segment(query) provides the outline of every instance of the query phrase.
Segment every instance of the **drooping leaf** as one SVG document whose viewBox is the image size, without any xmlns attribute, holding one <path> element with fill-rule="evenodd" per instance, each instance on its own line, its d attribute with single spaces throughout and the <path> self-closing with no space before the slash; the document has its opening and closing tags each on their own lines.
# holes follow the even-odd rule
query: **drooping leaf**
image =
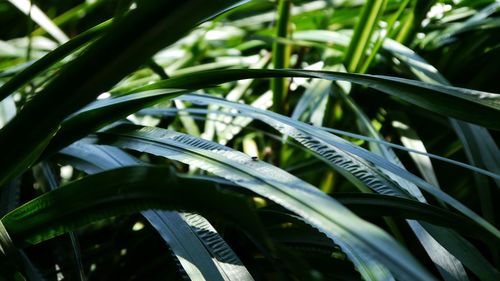
<svg viewBox="0 0 500 281">
<path fill-rule="evenodd" d="M 400 168 L 378 158 L 373 155 L 368 154 L 360 148 L 350 145 L 344 141 L 336 144 L 344 149 L 346 148 L 352 152 L 361 153 L 362 156 L 368 160 L 373 161 L 379 166 L 398 174 L 402 174 L 401 176 L 413 181 L 418 185 L 433 194 L 439 193 L 438 197 L 444 201 L 446 201 L 481 224 L 486 228 L 489 228 L 491 233 L 495 233 L 496 230 L 493 230 L 483 219 L 472 213 L 455 200 L 443 193 L 436 190 L 427 183 L 403 170 Z M 214 103 L 219 103 L 222 105 L 232 106 L 239 109 L 246 107 L 244 105 L 227 102 L 223 100 L 211 98 L 204 96 L 199 96 L 194 99 L 189 100 L 195 102 L 205 100 L 205 102 L 210 101 Z M 258 119 L 267 121 L 268 116 L 275 116 L 271 113 L 265 113 L 267 114 L 256 115 Z M 258 110 L 251 109 L 250 113 L 255 114 Z M 347 177 L 353 178 L 350 173 L 346 173 Z M 298 126 L 308 126 L 300 122 Z M 377 184 L 376 180 L 368 184 Z M 368 178 L 371 182 L 372 175 Z M 391 190 L 392 193 L 398 190 L 396 190 Z M 326 137 L 324 133 L 319 133 Z M 274 124 L 274 122 L 270 122 L 270 124 Z M 281 124 L 278 128 L 282 128 Z M 308 129 L 308 131 L 316 131 L 312 130 Z M 283 117 L 279 118 L 283 120 Z M 326 138 L 332 138 L 331 136 Z M 373 186 L 376 188 L 376 185 Z M 366 173 L 365 169 L 364 173 Z"/>
<path fill-rule="evenodd" d="M 386 234 L 367 222 L 360 220 L 349 211 L 332 199 L 313 187 L 289 174 L 260 161 L 253 160 L 250 156 L 234 151 L 227 147 L 190 136 L 166 130 L 151 128 L 138 129 L 134 126 L 120 126 L 99 134 L 100 141 L 122 147 L 146 152 L 194 165 L 226 178 L 271 200 L 298 214 L 311 224 L 323 232 L 342 248 L 363 276 L 368 279 L 382 279 L 391 278 L 384 266 L 387 266 L 395 276 L 406 276 L 413 279 L 432 278 L 422 271 L 417 273 L 413 260 L 403 251 L 393 249 L 387 252 L 388 247 L 382 245 L 388 242 L 393 247 L 400 249 Z M 377 257 L 378 263 L 371 257 Z M 374 242 L 380 238 L 382 241 Z M 363 230 L 357 228 L 362 226 Z M 383 261 L 383 265 L 378 262 Z"/>
<path fill-rule="evenodd" d="M 177 1 L 160 1 L 142 1 L 140 5 L 119 20 L 113 23 L 109 30 L 89 47 L 83 54 L 65 66 L 61 72 L 37 94 L 9 124 L 0 131 L 0 149 L 3 156 L 13 161 L 8 163 L 0 162 L 0 185 L 22 172 L 36 160 L 44 147 L 39 144 L 46 143 L 55 133 L 63 119 L 90 102 L 103 92 L 107 90 L 146 61 L 155 53 L 164 47 L 173 43 L 199 23 L 216 14 L 238 1 L 234 0 L 222 0 L 206 2 L 201 0 Z M 18 128 L 29 127 L 35 120 L 38 125 L 32 130 L 19 132 Z M 55 107 L 59 110 L 48 111 L 45 109 Z M 15 142 L 16 149 L 10 149 L 14 146 L 10 142 Z M 196 8 L 203 3 L 203 9 Z M 67 89 L 73 89 L 69 94 Z M 38 118 L 44 116 L 43 120 Z"/>
<path fill-rule="evenodd" d="M 185 273 L 192 279 L 203 278 L 207 280 L 253 280 L 251 276 L 236 255 L 205 218 L 196 214 L 182 214 L 171 211 L 159 211 L 151 210 L 142 212 L 143 216 L 152 224 L 172 250 L 182 266 Z M 88 144 L 80 141 L 75 143 L 64 149 L 60 153 L 69 157 L 66 163 L 70 163 L 90 174 L 121 167 L 137 165 L 142 162 L 117 148 L 110 146 Z"/>
<path fill-rule="evenodd" d="M 373 179 L 371 182 L 364 179 L 365 180 L 364 184 L 378 192 L 383 193 L 387 192 L 389 194 L 396 192 L 401 192 L 403 186 L 404 190 L 412 194 L 417 198 L 426 202 L 423 196 L 413 183 L 399 178 L 399 176 L 394 177 L 389 174 L 391 180 L 387 179 L 383 171 L 378 171 L 378 173 L 376 169 L 372 171 L 372 179 L 375 178 L 383 179 L 387 183 L 391 183 L 393 179 L 398 182 L 400 186 L 394 184 L 390 185 L 387 184 L 383 186 L 379 185 L 380 186 L 375 185 Z M 459 262 L 452 256 L 442 247 L 439 248 L 443 256 L 439 257 L 435 254 L 439 251 L 432 251 L 431 247 L 438 246 L 438 245 L 435 241 L 431 244 L 426 244 L 426 246 L 433 258 L 437 258 L 434 260 L 437 262 L 447 261 L 439 266 L 447 267 L 446 263 L 451 262 L 449 269 L 449 272 L 456 272 L 455 277 L 464 276 L 465 273 Z M 255 114 L 258 110 L 242 105 L 231 106 L 254 116 L 254 118 L 261 120 L 280 130 L 284 130 L 283 125 L 274 124 L 267 117 L 270 117 L 274 113 L 265 114 L 267 113 L 262 112 L 262 114 Z M 349 167 L 347 159 L 351 159 L 360 163 L 365 167 L 369 167 L 361 161 L 349 156 L 348 154 L 344 154 L 344 162 L 337 161 L 337 163 L 341 163 L 345 167 Z M 381 145 L 380 150 L 385 153 L 383 155 L 392 159 L 396 159 L 394 153 Z M 495 272 L 493 268 L 487 264 L 482 264 L 486 266 L 482 272 L 475 272 L 480 274 L 485 272 L 489 272 L 490 276 L 494 276 Z M 433 238 L 429 237 L 428 239 L 424 238 L 430 236 L 423 231 L 425 230 L 420 230 L 419 232 L 424 243 L 425 241 L 433 241 Z M 354 175 L 358 177 L 362 180 L 364 178 L 359 176 L 360 172 L 353 170 L 351 166 L 350 176 Z M 328 155 L 324 152 L 329 150 L 315 150 L 321 155 Z M 467 265 L 474 264 L 475 259 L 467 259 Z M 440 192 L 435 187 L 430 190 L 439 193 L 449 198 L 448 196 Z M 303 131 L 301 134 L 306 135 L 311 135 L 311 130 Z M 422 228 L 415 223 L 416 222 L 411 222 L 417 230 Z M 431 186 L 423 181 L 419 180 L 420 183 L 429 187 Z M 288 120 L 286 122 L 282 117 L 283 121 L 282 122 L 290 124 L 294 122 Z M 445 239 L 446 235 L 443 234 L 441 237 Z M 484 220 L 476 215 L 474 216 L 484 221 Z M 461 248 L 456 248 L 457 252 L 461 250 Z M 452 278 L 448 272 L 446 276 Z M 311 145 L 306 142 L 306 146 Z M 342 168 L 337 165 L 337 169 Z M 404 197 L 404 193 L 400 193 L 400 197 L 402 194 Z M 406 170 L 403 170 L 405 174 L 407 173 Z M 472 265 L 473 269 L 477 266 Z M 197 99 L 197 101 L 201 101 L 201 99 Z M 221 105 L 225 103 L 217 103 Z M 226 103 L 224 104 L 228 105 L 231 103 Z M 303 138 L 301 135 L 299 140 Z M 266 118 L 262 116 L 267 115 Z M 395 173 L 399 175 L 402 173 Z M 216 103 L 214 100 L 212 103 Z M 396 164 L 388 163 L 392 165 Z M 290 135 L 293 137 L 295 135 Z M 448 257 L 446 259 L 443 257 Z M 363 171 L 366 173 L 366 170 Z M 297 133 L 295 137 L 298 135 Z"/>
<path fill-rule="evenodd" d="M 391 194 L 405 197 L 409 195 L 408 191 L 402 190 L 378 169 L 383 169 L 396 175 L 410 182 L 448 204 L 480 225 L 495 238 L 500 239 L 500 232 L 488 222 L 455 199 L 414 175 L 394 164 L 349 142 L 306 124 L 272 112 L 259 110 L 242 104 L 229 102 L 222 99 L 200 94 L 188 94 L 180 98 L 196 103 L 216 103 L 222 106 L 228 106 L 245 112 L 248 116 L 266 123 L 283 133 L 289 135 L 322 157 L 335 168 L 355 184 L 360 184 L 371 188 L 381 194 Z M 419 193 L 411 194 L 418 199 Z"/>
<path fill-rule="evenodd" d="M 190 279 L 194 280 L 254 280 L 246 270 L 239 259 L 232 251 L 212 227 L 209 222 L 202 217 L 194 214 L 181 213 L 165 211 L 161 212 L 155 211 L 145 211 L 142 214 L 159 232 L 176 255 Z"/>
<path fill-rule="evenodd" d="M 234 196 L 227 196 L 220 192 L 210 183 L 202 181 L 178 177 L 167 168 L 147 166 L 133 166 L 108 171 L 89 176 L 42 195 L 5 215 L 2 220 L 14 243 L 18 248 L 33 245 L 75 229 L 86 224 L 105 218 L 120 214 L 125 214 L 153 208 L 170 209 L 181 209 L 204 212 L 211 214 L 217 213 L 233 222 L 237 222 L 239 212 L 233 209 L 234 216 L 224 208 L 231 208 L 232 204 L 227 204 L 229 200 L 234 200 Z M 199 194 L 201 198 L 194 200 L 188 199 L 193 192 Z M 214 202 L 223 203 L 219 205 Z"/>
<path fill-rule="evenodd" d="M 368 137 L 363 135 L 342 130 L 313 125 L 317 128 L 326 132 L 330 132 L 335 134 L 365 141 L 376 144 L 411 153 L 420 155 L 450 164 L 468 170 L 472 171 L 491 178 L 495 180 L 499 180 L 500 176 L 483 169 L 461 162 L 448 158 L 434 154 L 410 148 L 383 140 L 379 138 Z M 193 115 L 210 115 L 208 114 L 224 115 L 232 117 L 239 117 L 244 118 L 249 115 L 244 112 L 232 112 L 223 108 L 216 110 L 197 108 L 186 108 L 181 111 L 186 111 Z M 146 108 L 136 113 L 137 115 L 142 116 L 168 117 L 175 116 L 179 110 L 174 108 Z M 229 123 L 224 120 L 218 119 L 217 122 L 227 125 L 231 125 L 236 127 L 235 121 Z M 193 118 L 198 120 L 211 121 L 208 117 L 197 116 Z M 286 143 L 293 146 L 294 144 L 290 142 Z M 278 135 L 273 138 L 279 139 Z"/>
<path fill-rule="evenodd" d="M 497 146 L 488 130 L 479 126 L 450 118 L 451 125 L 462 143 L 465 153 L 471 164 L 488 170 L 496 174 L 500 174 L 500 151 Z M 385 49 L 409 68 L 412 73 L 421 80 L 426 82 L 446 85 L 450 85 L 446 78 L 442 76 L 436 68 L 410 49 L 396 42 L 388 40 L 385 45 Z M 478 189 L 481 202 L 481 206 L 484 216 L 490 221 L 494 221 L 493 203 L 491 201 L 491 193 L 487 179 L 481 175 L 474 173 L 475 179 Z M 500 186 L 500 179 L 494 179 L 498 188 Z"/>
<path fill-rule="evenodd" d="M 289 77 L 301 77 L 348 81 L 375 89 L 410 103 L 434 112 L 476 123 L 491 128 L 500 129 L 500 125 L 495 121 L 500 118 L 500 95 L 468 89 L 448 86 L 424 83 L 419 81 L 387 76 L 323 71 L 299 70 L 269 70 L 247 69 L 240 69 L 236 70 L 219 70 L 188 74 L 168 79 L 137 89 L 139 91 L 163 88 L 178 88 L 195 89 L 204 88 L 231 81 L 254 78 Z M 481 118 L 474 112 L 481 112 Z"/>
<path fill-rule="evenodd" d="M 442 277 L 446 280 L 468 280 L 465 270 L 460 261 L 455 258 L 448 250 L 440 245 L 438 241 L 427 232 L 418 221 L 410 220 L 406 220 L 408 224 L 427 253 L 436 266 Z M 377 131 L 361 108 L 348 96 L 341 91 L 339 93 L 349 108 L 353 110 L 357 117 L 360 130 L 366 134 L 379 140 L 383 138 Z M 380 155 L 392 163 L 404 169 L 406 169 L 400 160 L 391 148 L 377 143 L 370 143 L 370 150 Z M 410 193 L 415 194 L 418 201 L 425 203 L 427 202 L 425 198 L 416 185 L 401 178 L 391 173 L 384 172 L 404 189 L 409 191 Z M 429 182 L 432 184 L 435 182 Z"/>
<path fill-rule="evenodd" d="M 170 89 L 166 90 L 156 90 L 147 92 L 137 95 L 128 95 L 96 101 L 70 116 L 62 122 L 61 127 L 57 134 L 55 135 L 47 149 L 50 152 L 54 152 L 85 136 L 90 133 L 95 131 L 106 125 L 126 116 L 146 106 L 154 104 L 165 99 L 170 99 L 179 95 L 185 92 L 184 90 Z"/>
<path fill-rule="evenodd" d="M 86 43 L 100 35 L 110 25 L 111 21 L 106 21 L 82 33 L 63 44 L 51 52 L 47 54 L 38 60 L 19 71 L 16 75 L 8 80 L 5 84 L 0 87 L 0 100 L 4 99 L 18 88 L 27 83 L 37 75 L 43 71 L 46 71 L 49 67 L 58 62 L 71 53 Z"/>
</svg>

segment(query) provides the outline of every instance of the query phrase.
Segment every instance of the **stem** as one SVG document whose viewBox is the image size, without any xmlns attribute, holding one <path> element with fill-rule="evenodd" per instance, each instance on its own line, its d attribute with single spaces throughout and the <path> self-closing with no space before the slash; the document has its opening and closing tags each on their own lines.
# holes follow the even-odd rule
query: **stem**
<svg viewBox="0 0 500 281">
<path fill-rule="evenodd" d="M 276 36 L 279 38 L 288 38 L 290 20 L 291 0 L 280 0 L 278 7 L 278 18 Z M 274 111 L 277 113 L 284 114 L 284 109 L 283 102 L 287 93 L 287 82 L 286 78 L 275 78 L 271 80 L 271 88 L 273 92 L 273 103 Z M 275 69 L 280 69 L 288 67 L 289 59 L 289 46 L 283 43 L 275 42 L 273 46 L 272 62 Z"/>
</svg>

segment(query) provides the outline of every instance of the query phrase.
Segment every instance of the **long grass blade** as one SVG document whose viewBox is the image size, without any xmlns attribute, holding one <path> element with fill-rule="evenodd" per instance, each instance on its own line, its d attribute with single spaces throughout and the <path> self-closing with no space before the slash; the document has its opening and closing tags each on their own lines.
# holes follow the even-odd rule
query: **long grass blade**
<svg viewBox="0 0 500 281">
<path fill-rule="evenodd" d="M 177 208 L 211 214 L 218 214 L 237 224 L 238 209 L 231 209 L 232 204 L 225 204 L 230 200 L 234 200 L 234 196 L 226 196 L 220 192 L 210 183 L 203 181 L 177 177 L 169 168 L 140 165 L 112 170 L 86 177 L 45 194 L 12 211 L 1 219 L 8 231 L 15 245 L 21 248 L 39 243 L 98 220 L 120 214 L 127 214 L 142 210 L 157 208 L 169 210 Z M 188 196 L 192 191 L 204 196 L 196 200 L 187 201 L 180 199 L 184 196 Z M 232 216 L 228 209 L 236 213 Z M 219 207 L 215 202 L 223 203 Z M 22 224 L 17 222 L 23 220 Z"/>
<path fill-rule="evenodd" d="M 416 132 L 411 128 L 407 122 L 398 121 L 392 121 L 392 126 L 397 129 L 400 135 L 400 139 L 404 146 L 418 151 L 427 152 L 425 147 L 423 143 L 420 139 Z M 425 180 L 438 188 L 439 186 L 438 180 L 431 161 L 429 157 L 419 154 L 410 153 L 410 155 Z"/>
<path fill-rule="evenodd" d="M 401 252 L 392 250 L 385 252 L 389 248 L 381 245 L 386 243 L 386 235 L 372 228 L 373 226 L 356 218 L 346 209 L 318 190 L 295 177 L 260 161 L 253 161 L 250 156 L 234 151 L 227 147 L 178 133 L 154 128 L 145 128 L 137 130 L 127 126 L 115 128 L 99 134 L 100 140 L 120 147 L 147 152 L 194 165 L 235 182 L 236 183 L 278 203 L 296 213 L 326 234 L 342 248 L 364 277 L 370 280 L 390 278 L 383 266 L 368 257 L 365 253 L 370 252 L 371 257 L 377 256 L 396 276 L 405 276 L 415 279 L 422 278 L 421 273 L 413 272 L 411 259 L 405 256 L 403 264 L 395 265 L 394 255 L 406 255 Z M 355 231 L 360 224 L 369 227 L 370 231 Z M 373 239 L 383 238 L 384 239 L 373 244 Z M 335 212 L 335 217 L 328 216 Z M 395 244 L 390 247 L 400 248 Z M 308 202 L 315 202 L 312 206 Z M 428 275 L 424 278 L 433 278 Z M 376 237 L 371 235 L 377 233 Z"/>
<path fill-rule="evenodd" d="M 367 186 L 381 194 L 390 194 L 398 196 L 409 196 L 409 193 L 401 189 L 393 182 L 381 173 L 379 169 L 385 170 L 411 182 L 423 190 L 434 196 L 438 199 L 448 204 L 483 227 L 485 231 L 500 240 L 500 231 L 481 217 L 455 199 L 416 176 L 396 165 L 378 156 L 335 136 L 316 129 L 312 126 L 272 112 L 255 109 L 242 104 L 228 102 L 222 99 L 198 94 L 191 94 L 182 97 L 182 99 L 197 103 L 216 103 L 247 112 L 255 119 L 265 122 L 282 133 L 289 135 L 322 157 L 335 168 L 355 184 L 360 184 Z M 418 199 L 418 194 L 411 194 Z"/>
<path fill-rule="evenodd" d="M 440 114 L 444 114 L 495 129 L 500 129 L 500 125 L 494 121 L 500 118 L 500 95 L 496 94 L 449 86 L 429 84 L 418 81 L 394 77 L 376 75 L 356 74 L 327 71 L 295 70 L 271 70 L 244 69 L 240 70 L 218 70 L 173 77 L 135 90 L 140 91 L 162 88 L 181 88 L 198 89 L 236 80 L 255 78 L 286 77 L 300 77 L 347 81 L 372 88 L 410 103 Z M 482 112 L 481 118 L 469 112 L 469 110 L 477 110 L 474 112 Z"/>
<path fill-rule="evenodd" d="M 0 101 L 0 129 L 4 126 L 16 115 L 17 110 L 13 97 L 9 97 L 5 99 Z"/>
<path fill-rule="evenodd" d="M 43 149 L 43 145 L 54 135 L 63 119 L 93 100 L 101 93 L 106 91 L 128 74 L 147 61 L 153 54 L 176 41 L 195 26 L 237 2 L 233 0 L 223 0 L 207 2 L 202 0 L 178 1 L 160 1 L 144 1 L 120 20 L 112 24 L 109 31 L 95 42 L 81 55 L 70 63 L 36 95 L 10 123 L 0 131 L 0 151 L 5 158 L 13 160 L 8 163 L 0 162 L 0 185 L 21 173 L 35 161 Z M 38 125 L 35 130 L 19 131 L 18 128 L 27 128 L 36 121 Z M 13 150 L 9 141 L 14 141 L 19 149 Z M 46 108 L 58 107 L 58 111 L 47 111 Z M 199 9 L 199 5 L 203 5 L 204 9 Z M 71 94 L 66 91 L 72 89 Z"/>
<path fill-rule="evenodd" d="M 452 127 L 461 141 L 467 157 L 471 164 L 488 170 L 500 176 L 500 151 L 489 132 L 485 128 L 458 120 L 450 119 Z M 427 82 L 449 85 L 449 82 L 440 74 L 438 70 L 411 50 L 393 41 L 388 41 L 385 47 L 391 53 L 410 69 L 413 74 L 421 80 Z M 478 188 L 482 211 L 485 217 L 490 221 L 495 221 L 491 192 L 487 179 L 482 176 L 475 173 L 475 180 Z M 500 187 L 500 180 L 496 177 L 494 180 L 497 186 Z"/>
<path fill-rule="evenodd" d="M 60 43 L 64 43 L 69 40 L 68 36 L 43 13 L 38 7 L 28 0 L 7 0 L 22 12 L 25 14 L 30 16 L 34 22 L 35 22 L 43 28 L 55 39 Z"/>
<path fill-rule="evenodd" d="M 183 219 L 181 215 L 175 212 L 165 211 L 144 211 L 143 215 L 159 233 L 175 254 L 187 275 L 192 280 L 213 280 L 222 281 L 224 280 L 211 258 L 210 254 L 205 250 L 203 245 Z M 201 249 L 197 253 L 193 249 Z"/>
<path fill-rule="evenodd" d="M 363 65 L 359 68 L 359 73 L 365 73 L 368 69 L 370 65 L 378 53 L 384 42 L 386 38 L 392 31 L 397 19 L 398 19 L 406 8 L 410 0 L 406 0 L 402 3 L 401 3 L 396 13 L 390 16 L 389 20 L 387 22 L 387 28 L 383 30 L 379 31 L 378 37 L 372 49 L 368 58 L 364 61 Z"/>
<path fill-rule="evenodd" d="M 463 168 L 491 178 L 494 180 L 500 180 L 500 176 L 499 175 L 477 167 L 461 162 L 421 150 L 410 148 L 383 140 L 378 138 L 369 137 L 355 133 L 342 130 L 318 126 L 314 125 L 316 128 L 342 136 L 344 136 L 384 146 L 407 152 L 411 154 L 419 155 Z M 221 115 L 225 115 L 233 117 L 249 117 L 249 115 L 242 112 L 236 113 L 228 111 L 223 108 L 218 110 L 194 108 L 187 108 L 183 110 L 195 115 L 207 115 L 213 114 L 221 116 Z M 149 115 L 159 117 L 165 117 L 176 116 L 178 110 L 171 108 L 147 108 L 135 113 L 141 116 Z M 219 119 L 210 119 L 210 117 L 201 117 L 197 116 L 196 120 L 214 121 L 237 127 L 234 121 L 229 122 Z M 295 119 L 293 115 L 291 119 Z"/>
<path fill-rule="evenodd" d="M 280 38 L 287 38 L 290 31 L 290 16 L 292 4 L 290 0 L 279 0 L 278 7 L 278 17 L 276 31 L 276 36 Z M 284 105 L 288 90 L 288 84 L 286 78 L 274 78 L 271 83 L 271 87 L 273 94 L 273 108 L 275 112 L 284 113 Z M 272 58 L 273 68 L 278 69 L 287 68 L 289 63 L 290 47 L 277 41 L 273 46 Z"/>
<path fill-rule="evenodd" d="M 218 99 L 206 96 L 210 103 L 216 103 L 220 105 L 226 105 L 237 109 L 250 115 L 254 118 L 262 121 L 277 129 L 283 133 L 295 132 L 289 135 L 302 143 L 307 147 L 316 152 L 335 168 L 356 184 L 363 184 L 377 192 L 383 194 L 390 194 L 398 196 L 407 196 L 410 194 L 420 201 L 425 202 L 423 195 L 416 187 L 417 186 L 432 194 L 437 198 L 451 205 L 464 214 L 468 216 L 493 234 L 492 239 L 498 240 L 498 235 L 493 233 L 499 232 L 484 219 L 473 213 L 466 207 L 457 201 L 426 182 L 409 173 L 398 165 L 391 162 L 382 161 L 375 163 L 379 167 L 384 167 L 381 173 L 375 169 L 370 170 L 370 166 L 357 158 L 360 154 L 353 152 L 356 158 L 342 153 L 350 150 L 344 147 L 340 150 L 336 150 L 343 161 L 339 161 L 339 159 L 332 157 L 333 147 L 326 148 L 328 144 L 332 144 L 332 136 L 328 137 L 319 137 L 313 133 L 313 129 L 302 129 L 299 133 L 297 121 L 292 121 L 285 117 L 269 112 L 265 112 L 244 105 L 227 102 L 222 101 Z M 480 264 L 476 262 L 479 260 L 469 258 L 465 255 L 460 255 L 466 259 L 462 260 L 471 268 L 484 267 L 482 271 L 475 273 L 479 275 L 487 273 L 490 277 L 496 274 L 494 268 L 488 264 Z M 463 267 L 458 263 L 458 267 L 452 266 L 458 262 L 443 248 L 440 247 L 452 261 L 449 272 L 456 272 L 455 276 L 459 279 L 463 276 Z M 419 231 L 424 242 L 430 242 L 425 246 L 431 248 L 437 245 L 436 241 L 432 242 L 433 238 L 424 240 L 426 233 Z M 441 231 L 441 236 L 437 237 L 439 241 L 446 238 L 446 234 Z M 463 251 L 463 247 L 449 249 L 454 253 L 457 251 Z M 388 173 L 387 164 L 401 171 L 392 170 Z M 201 96 L 197 95 L 196 102 L 203 102 Z M 181 98 L 194 102 L 194 99 L 185 96 Z M 421 227 L 412 222 L 417 232 Z M 356 165 L 348 163 L 347 159 L 351 159 Z M 365 167 L 361 170 L 356 169 L 358 166 Z M 386 183 L 380 185 L 380 180 Z M 440 266 L 448 266 L 445 264 L 440 264 Z M 367 159 L 367 155 L 361 158 Z M 442 262 L 437 258 L 436 262 Z M 390 150 L 388 156 L 391 157 Z M 448 273 L 446 277 L 451 277 Z M 324 140 L 319 142 L 320 138 Z M 275 118 L 270 117 L 271 114 Z M 314 143 L 311 139 L 315 139 Z"/>
<path fill-rule="evenodd" d="M 430 42 L 426 42 L 426 47 L 431 48 L 439 48 L 456 41 L 461 33 L 473 30 L 483 30 L 489 28 L 498 28 L 500 25 L 500 21 L 496 18 L 490 18 L 490 16 L 499 10 L 500 6 L 500 2 L 493 2 L 475 13 L 474 15 L 465 21 L 457 23 L 452 24 L 448 27 L 443 30 L 440 30 L 438 35 L 431 40 Z"/>
<path fill-rule="evenodd" d="M 54 64 L 58 62 L 88 42 L 94 39 L 110 26 L 111 21 L 106 21 L 82 33 L 68 41 L 22 70 L 0 87 L 0 100 L 5 98 L 16 90 L 30 81 L 37 75 L 48 69 Z"/>
<path fill-rule="evenodd" d="M 73 114 L 63 121 L 59 130 L 52 140 L 51 143 L 47 149 L 48 153 L 53 153 L 90 133 L 99 129 L 108 124 L 125 117 L 134 112 L 146 106 L 155 104 L 163 100 L 173 98 L 186 92 L 185 90 L 170 89 L 166 90 L 155 90 L 136 95 L 130 95 L 122 96 L 110 99 L 100 100 L 90 104 L 88 106 Z"/>
<path fill-rule="evenodd" d="M 74 272 L 76 276 L 72 277 L 81 281 L 86 280 L 85 274 L 84 272 L 82 258 L 79 244 L 77 234 L 73 232 L 68 232 L 64 238 L 70 246 L 71 250 L 71 258 L 74 268 Z M 47 188 L 49 192 L 58 188 L 60 184 L 56 177 L 55 172 L 51 166 L 45 162 L 40 163 L 42 173 L 43 181 L 46 182 Z"/>
<path fill-rule="evenodd" d="M 345 61 L 347 65 L 347 70 L 350 72 L 356 72 L 364 62 L 366 56 L 372 40 L 372 36 L 377 27 L 378 22 L 384 11 L 387 1 L 385 0 L 371 0 L 366 2 L 362 9 L 360 17 L 357 23 L 346 54 L 345 57 Z"/>
<path fill-rule="evenodd" d="M 151 210 L 142 212 L 143 216 L 155 227 L 176 256 L 188 277 L 192 279 L 203 278 L 207 280 L 253 280 L 251 276 L 236 255 L 215 230 L 202 216 L 195 214 L 182 214 L 171 211 L 157 211 Z M 62 150 L 61 154 L 67 156 L 66 162 L 91 174 L 121 167 L 138 165 L 142 162 L 119 149 L 111 146 L 94 145 L 79 141 Z"/>
<path fill-rule="evenodd" d="M 406 220 L 410 227 L 415 234 L 429 256 L 436 266 L 442 277 L 446 280 L 468 280 L 467 275 L 460 261 L 455 258 L 446 248 L 442 247 L 436 239 L 429 234 L 419 222 L 411 220 Z M 363 111 L 350 97 L 339 91 L 339 93 L 344 99 L 347 105 L 354 111 L 358 118 L 359 122 L 360 130 L 377 139 L 382 139 L 382 137 L 373 126 Z M 394 164 L 400 166 L 403 170 L 405 167 L 393 151 L 388 147 L 372 143 L 370 150 L 375 152 Z M 398 177 L 391 173 L 387 174 L 403 188 L 413 194 L 417 194 L 417 197 L 420 202 L 426 202 L 425 198 L 414 184 Z"/>
<path fill-rule="evenodd" d="M 491 136 L 487 130 L 476 125 L 463 122 L 458 120 L 450 119 L 452 126 L 461 140 L 468 158 L 473 165 L 486 168 L 497 175 L 500 174 L 500 165 L 493 159 L 500 159 L 500 152 L 497 146 L 491 140 Z M 427 83 L 449 85 L 449 83 L 439 72 L 435 67 L 431 65 L 412 50 L 394 40 L 388 39 L 384 41 L 383 50 L 396 58 L 404 65 L 408 67 L 415 77 Z M 349 38 L 347 35 L 336 32 L 323 30 L 310 30 L 312 31 L 299 32 L 295 33 L 295 38 L 300 39 L 321 42 L 334 42 L 346 47 Z M 494 214 L 487 180 L 475 174 L 476 183 L 480 190 L 479 194 L 482 203 L 481 206 L 483 212 L 489 221 L 494 221 Z M 497 179 L 495 179 L 497 186 L 500 186 Z"/>
</svg>

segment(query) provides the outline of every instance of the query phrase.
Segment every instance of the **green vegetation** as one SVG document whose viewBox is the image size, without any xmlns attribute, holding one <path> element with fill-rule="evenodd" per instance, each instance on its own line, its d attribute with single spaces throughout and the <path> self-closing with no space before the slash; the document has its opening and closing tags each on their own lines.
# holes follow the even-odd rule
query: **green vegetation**
<svg viewBox="0 0 500 281">
<path fill-rule="evenodd" d="M 0 280 L 447 280 L 500 280 L 500 149 L 500 85 L 497 80 L 500 61 L 500 2 L 492 0 L 369 0 L 365 1 L 291 0 L 201 0 L 165 1 L 143 0 L 46 1 L 8 0 L 0 4 Z"/>
</svg>

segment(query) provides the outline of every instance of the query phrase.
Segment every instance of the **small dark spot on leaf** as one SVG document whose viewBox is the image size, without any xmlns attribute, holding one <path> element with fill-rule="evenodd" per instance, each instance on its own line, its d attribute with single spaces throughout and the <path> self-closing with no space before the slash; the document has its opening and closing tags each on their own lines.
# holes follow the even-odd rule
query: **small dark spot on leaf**
<svg viewBox="0 0 500 281">
<path fill-rule="evenodd" d="M 258 161 L 260 159 L 256 156 L 253 156 L 250 158 L 254 161 Z"/>
</svg>

